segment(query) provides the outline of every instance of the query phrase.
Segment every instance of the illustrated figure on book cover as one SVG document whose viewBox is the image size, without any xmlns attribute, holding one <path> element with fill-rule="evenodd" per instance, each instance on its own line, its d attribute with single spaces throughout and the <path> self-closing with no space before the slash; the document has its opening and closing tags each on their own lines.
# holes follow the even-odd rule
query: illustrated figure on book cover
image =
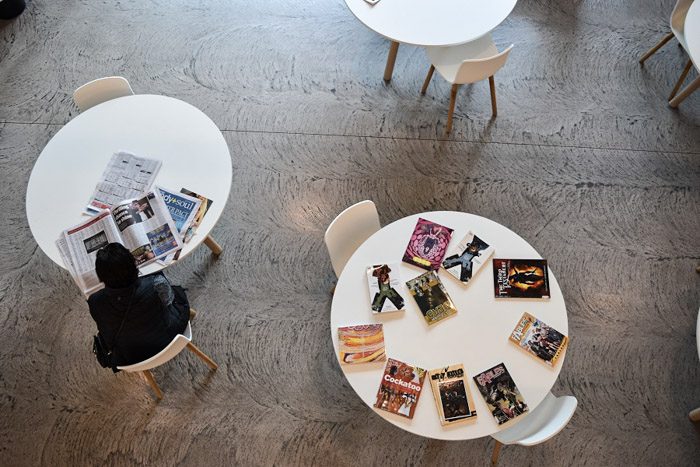
<svg viewBox="0 0 700 467">
<path fill-rule="evenodd" d="M 403 261 L 417 266 L 427 270 L 438 270 L 446 253 L 448 245 L 450 241 L 453 229 L 441 225 L 422 218 L 419 218 L 403 256 Z"/>
<path fill-rule="evenodd" d="M 479 390 L 499 425 L 505 423 L 529 410 L 521 394 L 503 363 L 502 363 L 474 377 L 476 383 Z"/>
<path fill-rule="evenodd" d="M 489 245 L 470 231 L 465 238 L 459 243 L 457 253 L 446 257 L 443 263 L 443 267 L 462 282 L 468 282 L 481 266 L 484 260 L 493 253 L 493 248 L 489 249 Z"/>
<path fill-rule="evenodd" d="M 404 299 L 393 286 L 398 285 L 399 281 L 391 278 L 389 274 L 392 270 L 388 264 L 376 265 L 371 267 L 369 273 L 372 277 L 370 285 L 370 291 L 375 292 L 372 299 L 372 312 L 393 311 L 390 307 L 385 311 L 385 303 L 388 299 L 392 303 L 396 310 L 400 310 L 404 308 Z"/>
</svg>

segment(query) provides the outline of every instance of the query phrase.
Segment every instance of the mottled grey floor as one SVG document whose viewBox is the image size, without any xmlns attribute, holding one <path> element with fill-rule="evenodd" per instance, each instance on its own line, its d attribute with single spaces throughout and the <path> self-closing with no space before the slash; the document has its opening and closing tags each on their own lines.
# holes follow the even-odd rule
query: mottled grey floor
<svg viewBox="0 0 700 467">
<path fill-rule="evenodd" d="M 357 22 L 341 0 L 200 1 L 126 0 L 115 2 L 31 1 L 27 11 L 14 22 L 0 22 L 0 252 L 0 465 L 192 464 L 196 465 L 486 465 L 493 441 L 437 442 L 408 434 L 373 415 L 347 384 L 333 356 L 328 319 L 334 276 L 322 241 L 326 225 L 342 208 L 365 198 L 376 201 L 383 223 L 420 211 L 453 209 L 490 217 L 518 232 L 550 261 L 567 301 L 572 342 L 554 393 L 576 395 L 580 406 L 566 430 L 550 441 L 532 448 L 505 447 L 501 465 L 675 466 L 699 464 L 700 430 L 687 420 L 687 410 L 700 405 L 700 369 L 695 341 L 695 322 L 700 302 L 700 237 L 700 91 L 673 111 L 665 101 L 687 58 L 672 42 L 640 68 L 636 59 L 667 32 L 672 0 L 627 2 L 521 0 L 510 17 L 494 33 L 499 46 L 516 43 L 509 63 L 496 75 L 500 116 L 491 122 L 487 84 L 481 83 L 460 91 L 453 136 L 443 138 L 450 87 L 437 77 L 424 98 L 417 94 L 429 64 L 420 49 L 401 46 L 392 84 L 381 81 L 388 43 Z M 167 397 L 158 404 L 137 376 L 111 373 L 98 367 L 89 349 L 94 327 L 73 281 L 37 248 L 25 219 L 24 196 L 32 165 L 51 136 L 76 114 L 71 91 L 89 79 L 114 74 L 127 76 L 136 92 L 165 94 L 188 101 L 205 111 L 222 129 L 230 147 L 235 174 L 228 207 L 214 233 L 227 250 L 217 261 L 203 248 L 170 270 L 171 277 L 187 286 L 200 315 L 193 325 L 196 342 L 221 365 L 214 375 L 188 354 L 154 371 Z"/>
</svg>

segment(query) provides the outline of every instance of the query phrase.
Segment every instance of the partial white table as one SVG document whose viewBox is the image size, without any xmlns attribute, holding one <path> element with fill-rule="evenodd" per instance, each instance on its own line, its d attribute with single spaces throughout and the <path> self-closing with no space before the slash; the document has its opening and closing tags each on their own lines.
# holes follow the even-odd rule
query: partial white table
<svg viewBox="0 0 700 467">
<path fill-rule="evenodd" d="M 346 378 L 360 398 L 380 416 L 400 428 L 425 437 L 447 440 L 462 440 L 487 436 L 521 421 L 527 414 L 499 427 L 473 381 L 472 376 L 504 362 L 531 411 L 535 410 L 553 386 L 564 364 L 565 352 L 554 368 L 550 368 L 508 341 L 509 336 L 524 312 L 528 312 L 568 336 L 568 321 L 564 299 L 551 267 L 549 271 L 551 299 L 494 299 L 492 261 L 488 261 L 466 287 L 443 270 L 438 273 L 458 311 L 456 315 L 428 327 L 415 302 L 404 285 L 401 290 L 406 300 L 406 311 L 374 315 L 371 311 L 365 270 L 369 265 L 385 262 L 399 262 L 419 216 L 454 229 L 452 241 L 457 243 L 470 229 L 495 248 L 494 258 L 542 258 L 529 244 L 514 232 L 491 220 L 467 213 L 441 211 L 422 213 L 404 218 L 384 227 L 362 244 L 346 264 L 336 287 L 331 310 L 330 326 L 336 357 L 338 353 L 337 327 L 349 325 L 384 323 L 386 356 L 429 370 L 457 363 L 464 364 L 478 416 L 474 423 L 442 428 L 427 376 L 412 420 L 373 407 L 386 362 L 341 366 Z M 400 274 L 403 282 L 423 274 L 424 270 L 401 262 Z"/>
<path fill-rule="evenodd" d="M 689 8 L 685 19 L 684 28 L 684 34 L 688 53 L 690 58 L 696 69 L 700 72 L 700 1 L 694 1 Z M 692 82 L 678 93 L 669 103 L 671 107 L 676 107 L 691 94 L 700 87 L 700 77 L 696 77 Z"/>
<path fill-rule="evenodd" d="M 81 214 L 113 153 L 124 150 L 140 156 L 163 160 L 162 165 L 154 184 L 177 191 L 184 187 L 214 200 L 196 234 L 184 247 L 180 258 L 187 256 L 204 240 L 214 251 L 217 245 L 208 235 L 223 212 L 229 195 L 232 177 L 232 166 L 229 150 L 221 132 L 210 118 L 194 106 L 173 98 L 155 95 L 135 95 L 114 99 L 97 105 L 80 114 L 64 126 L 48 143 L 36 161 L 29 180 L 26 198 L 26 212 L 31 231 L 42 251 L 58 265 L 65 268 L 55 243 L 62 231 L 85 220 L 85 216 Z M 163 269 L 159 264 L 153 263 L 141 269 L 146 274 Z"/>
<path fill-rule="evenodd" d="M 371 5 L 364 0 L 345 0 L 348 7 L 358 20 L 374 31 L 392 41 L 384 76 L 386 82 L 391 79 L 399 43 L 430 47 L 450 46 L 457 45 L 472 41 L 490 32 L 508 16 L 515 6 L 517 0 L 380 0 L 376 5 Z"/>
</svg>

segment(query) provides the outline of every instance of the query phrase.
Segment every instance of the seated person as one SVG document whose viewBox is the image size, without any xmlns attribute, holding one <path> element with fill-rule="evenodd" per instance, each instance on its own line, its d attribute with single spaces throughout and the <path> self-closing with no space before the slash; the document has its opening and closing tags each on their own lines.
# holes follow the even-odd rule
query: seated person
<svg viewBox="0 0 700 467">
<path fill-rule="evenodd" d="M 90 313 L 96 324 L 105 346 L 113 352 L 112 361 L 115 367 L 138 363 L 155 355 L 165 348 L 177 334 L 184 332 L 189 319 L 189 306 L 176 303 L 173 289 L 162 273 L 140 276 L 132 254 L 122 244 L 110 243 L 98 251 L 95 264 L 98 277 L 105 284 L 105 288 L 91 295 L 88 299 Z"/>
</svg>

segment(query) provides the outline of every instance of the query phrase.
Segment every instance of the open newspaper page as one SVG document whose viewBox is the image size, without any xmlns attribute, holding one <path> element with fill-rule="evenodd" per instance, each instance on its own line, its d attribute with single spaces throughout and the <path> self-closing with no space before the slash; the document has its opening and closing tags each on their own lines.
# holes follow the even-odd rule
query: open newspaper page
<svg viewBox="0 0 700 467">
<path fill-rule="evenodd" d="M 185 232 L 189 230 L 199 211 L 202 200 L 184 194 L 171 191 L 158 186 L 157 189 L 162 197 L 164 202 L 170 213 L 181 239 L 186 243 L 184 236 Z M 160 264 L 167 265 L 178 259 L 182 249 L 176 252 L 168 255 L 159 261 Z"/>
<path fill-rule="evenodd" d="M 157 193 L 150 192 L 141 198 L 122 201 L 112 209 L 112 215 L 121 236 L 123 245 L 130 250 L 135 259 L 137 266 L 143 266 L 159 258 L 178 251 L 182 247 L 182 243 L 172 218 L 161 196 Z"/>
<path fill-rule="evenodd" d="M 104 209 L 110 209 L 125 199 L 137 197 L 149 191 L 162 164 L 162 161 L 137 156 L 123 151 L 114 154 L 107 165 L 85 210 L 88 214 L 93 215 Z"/>
</svg>

